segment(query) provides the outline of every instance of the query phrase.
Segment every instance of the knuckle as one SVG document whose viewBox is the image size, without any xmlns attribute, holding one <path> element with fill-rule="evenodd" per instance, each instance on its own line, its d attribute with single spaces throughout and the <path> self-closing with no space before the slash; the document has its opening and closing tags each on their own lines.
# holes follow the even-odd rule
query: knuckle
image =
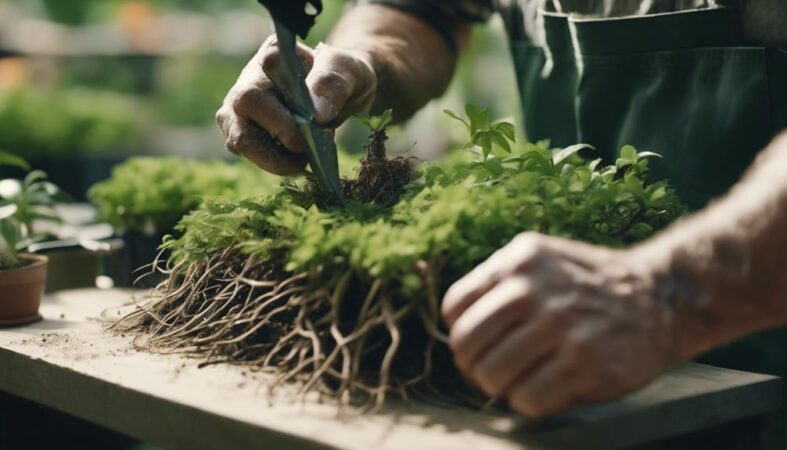
<svg viewBox="0 0 787 450">
<path fill-rule="evenodd" d="M 216 112 L 215 116 L 215 120 L 218 125 L 222 131 L 226 134 L 225 127 L 226 129 L 226 124 L 228 119 L 228 115 L 224 107 L 222 107 Z"/>
<path fill-rule="evenodd" d="M 530 232 L 518 234 L 513 243 L 516 250 L 520 265 L 528 265 L 536 262 L 545 254 L 547 249 L 545 243 L 544 237 L 536 233 Z"/>
<path fill-rule="evenodd" d="M 519 244 L 535 245 L 540 239 L 540 235 L 536 232 L 528 231 L 529 232 L 524 232 L 517 235 L 514 239 L 515 242 Z"/>
<path fill-rule="evenodd" d="M 499 381 L 499 377 L 496 376 L 496 372 L 487 366 L 479 365 L 474 369 L 473 378 L 477 383 L 481 390 L 491 397 L 500 397 L 503 393 L 503 387 Z"/>
<path fill-rule="evenodd" d="M 253 102 L 257 94 L 254 89 L 243 89 L 236 94 L 233 98 L 231 104 L 232 108 L 235 113 L 240 114 L 244 111 L 248 109 L 249 105 Z"/>
<path fill-rule="evenodd" d="M 277 47 L 273 47 L 265 51 L 262 57 L 261 65 L 263 70 L 266 74 L 275 69 L 279 62 L 280 58 L 280 53 Z"/>
<path fill-rule="evenodd" d="M 344 76 L 334 71 L 321 71 L 313 74 L 314 81 L 313 85 L 317 94 L 345 94 L 349 92 L 351 84 L 349 80 Z"/>
<path fill-rule="evenodd" d="M 273 47 L 278 47 L 278 38 L 276 34 L 272 34 L 267 37 L 263 43 L 262 48 L 265 49 L 269 49 Z"/>
</svg>

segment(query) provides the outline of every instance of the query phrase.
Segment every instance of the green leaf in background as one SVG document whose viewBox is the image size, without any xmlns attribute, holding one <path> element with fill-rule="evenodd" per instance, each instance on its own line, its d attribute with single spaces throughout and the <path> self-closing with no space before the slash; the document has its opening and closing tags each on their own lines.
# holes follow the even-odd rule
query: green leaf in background
<svg viewBox="0 0 787 450">
<path fill-rule="evenodd" d="M 556 150 L 553 154 L 552 160 L 554 165 L 558 165 L 560 164 L 569 158 L 577 154 L 582 150 L 587 149 L 596 150 L 595 147 L 588 144 L 577 144 L 565 148 Z"/>
<path fill-rule="evenodd" d="M 493 153 L 495 146 L 509 155 L 512 151 L 512 144 L 516 144 L 516 134 L 514 125 L 507 122 L 499 122 L 493 123 L 491 119 L 491 113 L 487 110 L 478 107 L 473 105 L 467 105 L 466 110 L 469 121 L 461 117 L 452 111 L 447 109 L 443 111 L 448 116 L 463 123 L 466 127 L 470 136 L 468 141 L 459 148 L 472 150 L 476 147 L 480 148 L 480 153 L 482 161 L 486 161 Z"/>
<path fill-rule="evenodd" d="M 6 247 L 3 251 L 8 252 L 15 256 L 18 245 L 23 239 L 21 229 L 17 223 L 13 223 L 13 219 L 8 219 L 0 221 L 0 235 L 2 237 Z"/>
<path fill-rule="evenodd" d="M 649 152 L 645 151 L 647 152 L 639 152 L 637 155 L 637 159 L 640 160 L 648 158 L 656 158 L 663 159 L 663 156 L 657 153 L 653 152 Z"/>
<path fill-rule="evenodd" d="M 488 130 L 491 125 L 491 112 L 487 110 L 474 105 L 468 105 L 465 111 L 470 121 L 471 130 L 474 132 Z"/>
<path fill-rule="evenodd" d="M 15 167 L 20 168 L 26 171 L 30 170 L 30 166 L 28 162 L 19 156 L 5 151 L 0 149 L 0 165 L 11 166 Z"/>
<path fill-rule="evenodd" d="M 0 221 L 5 220 L 15 215 L 18 209 L 18 206 L 14 204 L 10 204 L 0 207 Z"/>
</svg>

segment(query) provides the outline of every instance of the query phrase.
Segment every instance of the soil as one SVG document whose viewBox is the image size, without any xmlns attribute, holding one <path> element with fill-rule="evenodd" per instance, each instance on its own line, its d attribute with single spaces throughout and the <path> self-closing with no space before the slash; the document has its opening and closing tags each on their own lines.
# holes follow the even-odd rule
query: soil
<svg viewBox="0 0 787 450">
<path fill-rule="evenodd" d="M 383 206 L 390 206 L 396 203 L 412 179 L 412 168 L 410 159 L 399 157 L 391 159 L 371 155 L 365 159 L 361 161 L 361 166 L 357 178 L 342 180 L 343 195 L 347 198 L 354 198 L 364 202 L 377 204 Z"/>
</svg>

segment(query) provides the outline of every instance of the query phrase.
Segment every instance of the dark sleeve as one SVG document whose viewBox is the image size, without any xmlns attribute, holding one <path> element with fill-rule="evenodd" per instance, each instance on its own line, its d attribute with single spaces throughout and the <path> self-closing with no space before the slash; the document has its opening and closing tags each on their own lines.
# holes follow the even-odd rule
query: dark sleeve
<svg viewBox="0 0 787 450">
<path fill-rule="evenodd" d="M 451 30 L 451 23 L 457 20 L 480 22 L 486 20 L 493 12 L 493 0 L 366 0 L 365 3 L 379 4 L 402 10 L 413 14 L 428 22 L 447 39 L 452 48 L 458 49 L 456 38 Z"/>
</svg>

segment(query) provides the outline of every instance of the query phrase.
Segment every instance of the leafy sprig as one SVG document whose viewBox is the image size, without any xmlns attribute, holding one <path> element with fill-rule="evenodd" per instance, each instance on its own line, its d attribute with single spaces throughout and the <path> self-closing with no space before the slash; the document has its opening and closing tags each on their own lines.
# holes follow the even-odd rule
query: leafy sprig
<svg viewBox="0 0 787 450">
<path fill-rule="evenodd" d="M 506 153 L 512 153 L 512 144 L 516 144 L 516 134 L 514 125 L 506 121 L 493 122 L 489 111 L 473 105 L 468 105 L 465 111 L 467 119 L 461 117 L 454 112 L 448 109 L 444 110 L 445 114 L 465 125 L 469 134 L 469 140 L 464 144 L 463 148 L 468 149 L 480 149 L 481 160 L 486 161 L 493 152 L 495 147 L 499 148 Z"/>
<path fill-rule="evenodd" d="M 380 132 L 385 130 L 389 126 L 393 123 L 393 112 L 390 108 L 378 116 L 360 117 L 358 118 L 373 132 Z"/>
</svg>

